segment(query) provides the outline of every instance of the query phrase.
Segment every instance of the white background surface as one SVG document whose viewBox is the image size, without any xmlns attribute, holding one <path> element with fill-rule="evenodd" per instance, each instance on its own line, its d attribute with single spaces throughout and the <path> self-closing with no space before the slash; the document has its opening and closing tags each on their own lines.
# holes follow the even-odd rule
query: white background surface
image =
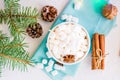
<svg viewBox="0 0 120 80">
<path fill-rule="evenodd" d="M 120 58 L 119 54 L 120 44 L 120 22 L 119 24 L 120 19 L 120 15 L 119 13 L 117 20 L 117 27 L 116 27 L 110 32 L 108 36 L 106 36 L 106 52 L 110 54 L 105 58 L 105 69 L 104 71 L 98 70 L 92 71 L 91 68 L 91 55 L 87 55 L 89 56 L 85 58 L 86 59 L 82 61 L 80 66 L 78 70 L 76 75 L 73 77 L 69 76 L 65 77 L 65 79 L 63 80 L 120 80 Z M 45 73 L 38 69 L 30 67 L 28 71 L 29 72 L 21 72 L 16 70 L 14 71 L 9 71 L 8 69 L 4 69 L 2 73 L 2 77 L 0 77 L 0 80 L 50 80 L 50 79 Z M 24 6 L 30 6 L 35 7 L 40 11 L 43 6 L 48 5 L 53 5 L 57 8 L 59 13 L 60 13 L 62 9 L 63 9 L 65 5 L 68 1 L 69 0 L 20 0 L 20 4 Z M 28 36 L 26 36 L 25 42 L 27 42 L 29 46 L 29 48 L 27 49 L 30 53 L 30 57 L 32 55 L 37 48 L 40 43 L 46 34 L 50 27 L 52 23 L 45 22 L 40 19 L 37 21 L 42 25 L 44 32 L 43 36 L 41 38 L 37 39 L 33 39 Z M 2 24 L 1 26 L 0 24 L 0 29 L 2 29 L 5 33 L 9 33 L 10 32 L 6 29 L 7 27 L 7 25 Z M 0 9 L 5 7 L 2 5 L 4 0 L 0 0 Z"/>
</svg>

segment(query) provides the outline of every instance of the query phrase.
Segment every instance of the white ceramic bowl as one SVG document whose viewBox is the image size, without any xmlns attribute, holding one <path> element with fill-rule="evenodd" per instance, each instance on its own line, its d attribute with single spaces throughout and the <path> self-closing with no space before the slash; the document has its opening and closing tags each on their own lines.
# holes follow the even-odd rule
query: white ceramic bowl
<svg viewBox="0 0 120 80">
<path fill-rule="evenodd" d="M 62 23 L 57 25 L 51 30 L 50 31 L 49 36 L 48 34 L 47 45 L 48 51 L 49 53 L 53 58 L 54 59 L 59 62 L 66 65 L 70 65 L 75 64 L 80 62 L 85 58 L 89 51 L 90 47 L 90 38 L 88 33 L 86 29 L 80 25 L 76 23 L 72 22 L 64 22 Z M 58 27 L 63 26 L 61 25 L 65 25 L 66 24 L 73 24 L 77 25 L 83 29 L 81 30 L 85 30 L 84 31 L 87 35 L 88 44 L 87 47 L 88 47 L 86 52 L 83 57 L 76 61 L 72 63 L 68 63 L 60 60 L 54 56 L 54 55 L 51 51 L 50 46 L 49 48 L 49 43 L 51 32 L 52 31 L 53 31 Z"/>
</svg>

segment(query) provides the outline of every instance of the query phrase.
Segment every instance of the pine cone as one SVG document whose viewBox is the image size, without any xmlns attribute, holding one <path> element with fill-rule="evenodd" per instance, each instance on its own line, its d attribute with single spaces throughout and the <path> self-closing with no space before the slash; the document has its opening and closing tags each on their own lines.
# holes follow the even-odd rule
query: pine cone
<svg viewBox="0 0 120 80">
<path fill-rule="evenodd" d="M 75 62 L 75 56 L 73 55 L 67 55 L 62 58 L 64 58 L 64 62 L 71 63 Z"/>
<path fill-rule="evenodd" d="M 54 21 L 57 16 L 57 9 L 53 6 L 45 6 L 42 8 L 41 15 L 43 20 L 50 22 Z"/>
<path fill-rule="evenodd" d="M 35 24 L 30 24 L 26 30 L 26 31 L 30 37 L 31 36 L 33 38 L 40 38 L 38 37 L 42 36 L 43 31 L 41 25 L 38 23 L 33 23 Z"/>
<path fill-rule="evenodd" d="M 112 20 L 117 14 L 118 11 L 116 6 L 115 6 L 111 4 L 107 4 L 103 9 L 103 16 L 107 18 L 108 19 Z"/>
</svg>

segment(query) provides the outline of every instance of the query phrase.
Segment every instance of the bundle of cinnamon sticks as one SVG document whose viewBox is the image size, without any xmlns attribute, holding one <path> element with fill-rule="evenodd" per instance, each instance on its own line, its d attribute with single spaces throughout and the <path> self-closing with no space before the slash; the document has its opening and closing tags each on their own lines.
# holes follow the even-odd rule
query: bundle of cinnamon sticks
<svg viewBox="0 0 120 80">
<path fill-rule="evenodd" d="M 105 51 L 105 36 L 102 34 L 95 33 L 93 36 L 92 41 L 92 70 L 98 69 L 102 69 L 103 71 L 104 67 L 104 63 Z"/>
</svg>

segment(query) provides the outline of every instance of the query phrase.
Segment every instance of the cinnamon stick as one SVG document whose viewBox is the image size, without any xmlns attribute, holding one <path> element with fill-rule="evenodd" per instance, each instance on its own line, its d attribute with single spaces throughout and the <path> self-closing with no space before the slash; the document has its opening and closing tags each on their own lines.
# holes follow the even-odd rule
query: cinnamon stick
<svg viewBox="0 0 120 80">
<path fill-rule="evenodd" d="M 95 44 L 95 39 L 93 34 L 92 43 L 92 70 L 95 70 L 96 68 L 96 59 L 93 57 L 96 57 L 96 53 Z"/>
<path fill-rule="evenodd" d="M 101 48 L 103 58 L 101 62 L 101 69 L 104 69 L 104 62 L 105 50 L 105 36 L 101 34 L 99 37 L 100 41 L 100 50 Z"/>
<path fill-rule="evenodd" d="M 94 34 L 95 40 L 95 49 L 96 47 L 95 53 L 99 48 L 100 50 L 100 46 L 99 42 L 100 44 L 99 38 L 99 34 L 97 33 Z M 101 64 L 99 64 L 98 69 L 101 69 Z M 98 57 L 98 56 L 96 52 L 96 57 Z M 100 56 L 100 52 L 98 52 L 98 53 Z"/>
</svg>

